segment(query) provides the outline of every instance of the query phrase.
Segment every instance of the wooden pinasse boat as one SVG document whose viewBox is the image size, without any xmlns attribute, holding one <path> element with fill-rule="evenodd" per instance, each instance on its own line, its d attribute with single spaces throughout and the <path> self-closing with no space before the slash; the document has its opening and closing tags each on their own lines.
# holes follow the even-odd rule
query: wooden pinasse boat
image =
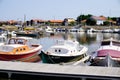
<svg viewBox="0 0 120 80">
<path fill-rule="evenodd" d="M 18 60 L 19 61 L 26 58 L 27 60 L 29 56 L 30 57 L 31 57 L 35 55 L 40 53 L 42 48 L 42 46 L 41 45 L 37 43 L 38 44 L 34 44 L 34 42 L 36 42 L 33 38 L 25 37 L 13 37 L 15 38 L 10 38 L 7 43 L 1 46 L 0 47 L 0 60 L 9 61 L 17 61 Z"/>
</svg>

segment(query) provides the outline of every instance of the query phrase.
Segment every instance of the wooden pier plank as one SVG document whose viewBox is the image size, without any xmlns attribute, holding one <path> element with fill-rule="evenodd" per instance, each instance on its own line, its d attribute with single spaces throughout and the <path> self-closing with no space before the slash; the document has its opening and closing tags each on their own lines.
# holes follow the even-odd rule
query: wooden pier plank
<svg viewBox="0 0 120 80">
<path fill-rule="evenodd" d="M 94 76 L 109 77 L 120 78 L 120 68 L 118 67 L 100 67 L 90 66 L 86 66 L 70 65 L 66 65 L 50 64 L 34 63 L 18 62 L 14 62 L 0 61 L 0 72 L 11 72 L 15 73 L 14 72 L 30 73 L 37 74 L 38 72 L 38 75 L 43 73 L 44 74 L 55 74 L 60 75 L 58 74 L 64 75 L 64 74 L 68 76 L 68 75 L 71 76 Z"/>
</svg>

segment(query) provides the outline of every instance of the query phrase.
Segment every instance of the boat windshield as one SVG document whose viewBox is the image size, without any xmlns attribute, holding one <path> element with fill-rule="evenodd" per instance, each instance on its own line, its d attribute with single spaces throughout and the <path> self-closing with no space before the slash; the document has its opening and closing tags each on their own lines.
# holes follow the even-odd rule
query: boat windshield
<svg viewBox="0 0 120 80">
<path fill-rule="evenodd" d="M 102 46 L 106 45 L 110 45 L 110 41 L 105 41 L 101 42 L 101 44 Z"/>
<path fill-rule="evenodd" d="M 26 41 L 23 39 L 15 39 L 13 38 L 9 40 L 8 44 L 25 44 Z"/>
<path fill-rule="evenodd" d="M 104 41 L 100 44 L 103 46 L 106 45 L 110 45 L 112 42 L 112 45 L 119 46 L 120 46 L 120 42 L 114 41 Z"/>
<path fill-rule="evenodd" d="M 120 46 L 120 42 L 113 41 L 113 45 Z"/>
<path fill-rule="evenodd" d="M 0 42 L 5 42 L 5 38 L 0 38 Z"/>
</svg>

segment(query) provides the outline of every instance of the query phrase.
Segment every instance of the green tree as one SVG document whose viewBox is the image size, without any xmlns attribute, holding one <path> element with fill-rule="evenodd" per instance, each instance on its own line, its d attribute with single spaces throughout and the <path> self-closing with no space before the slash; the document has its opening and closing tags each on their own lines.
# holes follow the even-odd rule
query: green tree
<svg viewBox="0 0 120 80">
<path fill-rule="evenodd" d="M 117 17 L 112 17 L 110 18 L 114 21 L 117 21 Z"/>
<path fill-rule="evenodd" d="M 50 25 L 50 21 L 46 21 L 48 22 L 45 22 L 45 25 L 49 26 Z"/>
<path fill-rule="evenodd" d="M 110 22 L 108 21 L 106 21 L 102 24 L 105 26 L 109 26 Z"/>
<path fill-rule="evenodd" d="M 87 18 L 86 24 L 89 25 L 96 25 L 96 20 L 89 18 L 88 20 Z"/>
<path fill-rule="evenodd" d="M 80 25 L 82 20 L 86 20 L 90 18 L 92 15 L 90 14 L 86 15 L 82 14 L 83 15 L 78 16 L 76 22 L 77 20 L 78 25 L 79 23 Z"/>
<path fill-rule="evenodd" d="M 70 22 L 69 26 L 75 26 L 76 22 L 72 21 L 73 22 Z"/>
</svg>

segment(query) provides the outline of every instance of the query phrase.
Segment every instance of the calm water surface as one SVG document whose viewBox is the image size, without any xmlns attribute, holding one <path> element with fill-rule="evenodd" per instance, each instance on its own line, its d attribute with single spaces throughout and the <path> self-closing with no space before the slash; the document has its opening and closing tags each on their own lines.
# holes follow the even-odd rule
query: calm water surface
<svg viewBox="0 0 120 80">
<path fill-rule="evenodd" d="M 47 50 L 50 46 L 54 45 L 55 41 L 60 39 L 65 40 L 69 39 L 74 40 L 76 40 L 81 44 L 87 47 L 88 47 L 88 54 L 92 55 L 90 54 L 95 51 L 99 48 L 101 40 L 106 39 L 108 39 L 112 37 L 116 39 L 120 40 L 120 35 L 119 37 L 120 34 L 108 33 L 79 33 L 73 32 L 75 33 L 54 33 L 56 34 L 51 36 L 49 35 L 45 36 L 39 39 L 40 43 L 41 45 L 42 43 L 43 49 L 43 50 Z"/>
</svg>

